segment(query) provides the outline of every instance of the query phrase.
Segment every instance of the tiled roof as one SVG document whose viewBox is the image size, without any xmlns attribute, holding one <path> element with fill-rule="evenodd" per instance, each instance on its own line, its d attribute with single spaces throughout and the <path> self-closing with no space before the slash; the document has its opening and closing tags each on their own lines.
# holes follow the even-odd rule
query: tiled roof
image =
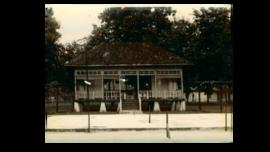
<svg viewBox="0 0 270 152">
<path fill-rule="evenodd" d="M 70 66 L 79 66 L 86 65 L 97 66 L 107 66 L 111 65 L 115 66 L 120 65 L 182 65 L 191 64 L 187 60 L 163 48 L 157 46 L 150 43 L 144 43 L 124 42 L 119 43 L 108 43 L 102 44 L 90 50 L 87 50 L 87 53 L 85 53 L 83 53 L 74 58 L 68 63 L 65 65 Z M 88 62 L 87 64 L 85 55 L 86 55 L 87 54 L 87 58 Z"/>
</svg>

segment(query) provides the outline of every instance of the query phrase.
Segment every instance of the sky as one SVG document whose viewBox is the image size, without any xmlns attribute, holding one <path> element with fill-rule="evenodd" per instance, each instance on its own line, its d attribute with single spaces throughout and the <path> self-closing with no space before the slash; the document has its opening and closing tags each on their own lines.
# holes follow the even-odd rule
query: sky
<svg viewBox="0 0 270 152">
<path fill-rule="evenodd" d="M 67 43 L 78 40 L 90 35 L 93 29 L 93 24 L 100 26 L 101 22 L 98 18 L 98 16 L 105 8 L 114 7 L 171 7 L 176 10 L 175 17 L 178 19 L 183 18 L 192 21 L 193 16 L 192 15 L 194 9 L 198 10 L 202 7 L 206 8 L 213 7 L 223 7 L 230 8 L 230 4 L 45 4 L 45 7 L 49 7 L 53 8 L 54 16 L 60 25 L 60 29 L 58 31 L 62 35 L 58 42 L 65 44 Z"/>
</svg>

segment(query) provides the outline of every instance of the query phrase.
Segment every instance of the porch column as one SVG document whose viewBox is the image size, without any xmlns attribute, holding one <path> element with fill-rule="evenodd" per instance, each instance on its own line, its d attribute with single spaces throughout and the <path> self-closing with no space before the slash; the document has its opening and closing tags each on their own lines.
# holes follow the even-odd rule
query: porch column
<svg viewBox="0 0 270 152">
<path fill-rule="evenodd" d="M 77 74 L 76 69 L 74 75 L 75 75 L 74 80 L 74 90 L 75 96 L 75 100 L 77 100 L 77 90 L 76 92 L 77 88 L 76 90 L 77 85 L 76 80 L 76 74 L 77 76 L 76 72 Z"/>
<path fill-rule="evenodd" d="M 139 93 L 139 71 L 137 71 L 137 93 L 139 104 L 139 109 L 141 113 L 141 101 Z"/>
<path fill-rule="evenodd" d="M 121 92 L 121 79 L 120 81 L 121 77 L 120 71 L 118 71 L 119 73 L 119 112 L 122 112 L 122 105 Z"/>
<path fill-rule="evenodd" d="M 183 78 L 183 68 L 181 68 L 181 89 L 182 95 L 181 96 L 184 100 L 185 98 L 184 97 L 184 91 Z M 185 100 L 182 102 L 181 103 L 181 107 L 180 111 L 185 111 L 186 109 L 186 107 Z"/>
<path fill-rule="evenodd" d="M 156 71 L 154 71 L 154 77 L 155 83 L 154 88 L 155 86 L 155 90 L 154 93 L 155 91 L 155 96 L 153 97 L 157 98 L 157 90 L 156 86 L 157 84 L 156 75 Z"/>
<path fill-rule="evenodd" d="M 86 85 L 87 89 L 86 87 L 87 91 L 87 99 L 89 102 L 89 85 Z M 88 76 L 88 68 L 86 71 L 86 77 L 87 81 L 89 81 Z"/>
<path fill-rule="evenodd" d="M 101 71 L 101 98 L 104 99 L 104 80 L 103 71 Z"/>
<path fill-rule="evenodd" d="M 183 69 L 181 67 L 181 97 L 184 98 L 184 91 L 183 78 Z"/>
</svg>

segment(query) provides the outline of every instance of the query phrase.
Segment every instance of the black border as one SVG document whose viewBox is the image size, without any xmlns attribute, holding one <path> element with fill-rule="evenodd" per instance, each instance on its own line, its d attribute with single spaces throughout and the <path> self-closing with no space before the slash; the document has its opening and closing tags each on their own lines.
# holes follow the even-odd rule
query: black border
<svg viewBox="0 0 270 152">
<path fill-rule="evenodd" d="M 241 54 L 239 42 L 240 28 L 239 24 L 240 18 L 240 8 L 238 2 L 227 1 L 223 1 L 219 3 L 216 1 L 193 1 L 173 1 L 169 0 L 145 1 L 140 0 L 132 1 L 119 1 L 111 0 L 91 1 L 91 2 L 82 0 L 78 1 L 71 1 L 49 0 L 41 2 L 37 1 L 27 5 L 27 9 L 21 8 L 19 10 L 31 16 L 25 19 L 25 14 L 16 13 L 16 23 L 14 23 L 14 28 L 18 28 L 17 22 L 23 23 L 27 22 L 31 24 L 19 26 L 19 34 L 25 36 L 16 40 L 20 40 L 19 44 L 16 45 L 16 56 L 14 60 L 17 60 L 10 71 L 14 72 L 13 67 L 17 67 L 16 70 L 23 74 L 23 81 L 20 88 L 20 93 L 14 96 L 15 100 L 13 101 L 21 101 L 23 96 L 25 100 L 21 103 L 16 103 L 15 113 L 12 111 L 13 118 L 19 120 L 15 124 L 14 130 L 18 130 L 18 123 L 22 131 L 22 135 L 19 136 L 26 137 L 19 141 L 23 142 L 44 144 L 45 140 L 44 123 L 44 82 L 44 54 L 42 50 L 44 50 L 44 41 L 43 43 L 44 35 L 44 4 L 53 4 L 70 3 L 74 4 L 78 3 L 97 4 L 124 4 L 129 3 L 138 4 L 142 3 L 143 4 L 151 3 L 156 4 L 199 4 L 226 4 L 233 3 L 234 12 L 233 25 L 234 61 L 234 98 L 237 101 L 242 101 L 244 98 L 240 99 L 239 92 L 244 87 L 240 87 L 241 79 L 239 75 L 240 65 L 238 62 L 240 62 L 239 57 Z M 240 114 L 242 118 L 243 116 L 242 110 L 246 108 L 243 102 L 235 102 L 234 105 L 234 143 L 238 143 L 240 139 L 243 140 L 241 137 L 239 128 L 242 122 L 240 124 Z M 16 74 L 12 73 L 9 81 L 17 80 Z M 13 57 L 15 52 L 10 52 Z M 6 113 L 11 113 L 8 109 Z M 20 46 L 25 46 L 25 49 L 24 49 Z M 22 17 L 18 17 L 18 15 L 22 15 Z"/>
</svg>

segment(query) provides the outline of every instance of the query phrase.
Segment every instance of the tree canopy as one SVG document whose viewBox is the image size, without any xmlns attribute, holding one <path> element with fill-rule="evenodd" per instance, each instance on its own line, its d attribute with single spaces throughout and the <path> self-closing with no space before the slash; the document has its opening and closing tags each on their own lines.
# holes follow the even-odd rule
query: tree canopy
<svg viewBox="0 0 270 152">
<path fill-rule="evenodd" d="M 199 10 L 195 10 L 194 13 L 195 19 L 194 24 L 196 31 L 193 31 L 196 33 L 194 38 L 193 45 L 194 45 L 189 54 L 187 58 L 192 60 L 194 63 L 193 69 L 196 70 L 193 72 L 197 74 L 198 80 L 232 80 L 232 58 L 233 52 L 232 41 L 230 17 L 230 10 L 223 8 L 212 8 L 206 9 L 202 8 Z"/>
<path fill-rule="evenodd" d="M 165 7 L 151 8 L 152 7 L 136 8 L 131 7 L 123 8 L 118 7 L 114 8 L 108 8 L 98 16 L 102 23 L 100 27 L 95 28 L 90 37 L 88 44 L 88 48 L 89 47 L 96 45 L 106 42 L 151 42 L 157 44 L 164 44 L 169 35 L 171 28 L 171 23 L 167 16 L 176 14 L 174 13 L 176 12 L 169 7 Z"/>
</svg>

